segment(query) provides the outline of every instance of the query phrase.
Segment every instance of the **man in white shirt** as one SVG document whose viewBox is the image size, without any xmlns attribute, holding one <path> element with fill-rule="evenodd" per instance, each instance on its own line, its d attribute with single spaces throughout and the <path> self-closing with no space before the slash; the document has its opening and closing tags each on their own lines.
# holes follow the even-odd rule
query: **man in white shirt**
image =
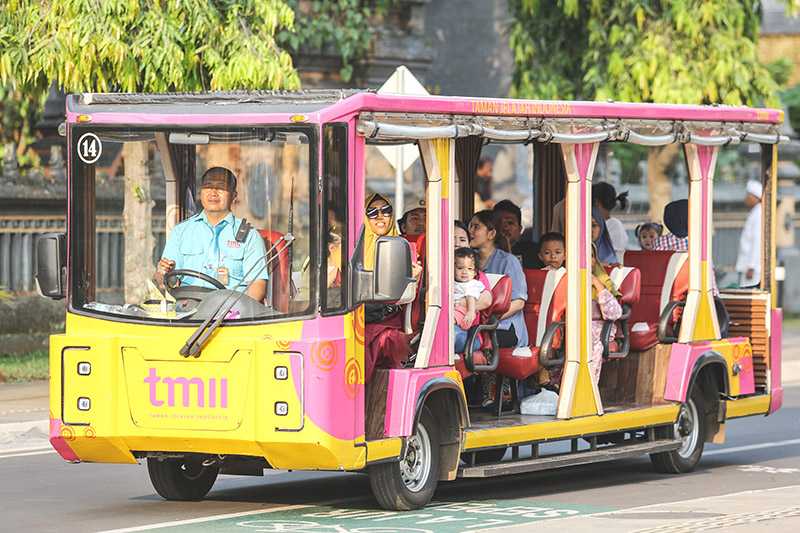
<svg viewBox="0 0 800 533">
<path fill-rule="evenodd" d="M 747 193 L 744 200 L 745 204 L 750 210 L 741 234 L 739 246 L 739 251 L 736 264 L 736 270 L 739 274 L 739 285 L 744 288 L 757 286 L 760 282 L 761 271 L 762 213 L 761 199 L 763 190 L 762 184 L 755 180 L 749 180 L 746 186 Z"/>
</svg>

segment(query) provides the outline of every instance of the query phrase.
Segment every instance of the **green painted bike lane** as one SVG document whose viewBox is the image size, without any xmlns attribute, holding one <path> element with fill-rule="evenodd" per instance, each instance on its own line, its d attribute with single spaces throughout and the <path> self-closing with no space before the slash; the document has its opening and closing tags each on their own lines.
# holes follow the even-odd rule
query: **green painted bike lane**
<svg viewBox="0 0 800 533">
<path fill-rule="evenodd" d="M 306 506 L 294 506 L 239 516 L 215 518 L 184 524 L 158 528 L 158 531 L 176 532 L 267 533 L 289 532 L 296 533 L 458 533 L 525 525 L 558 518 L 610 511 L 615 509 L 523 499 L 508 500 L 460 501 L 435 501 L 419 511 L 400 512 L 355 506 L 350 507 L 330 505 Z"/>
</svg>

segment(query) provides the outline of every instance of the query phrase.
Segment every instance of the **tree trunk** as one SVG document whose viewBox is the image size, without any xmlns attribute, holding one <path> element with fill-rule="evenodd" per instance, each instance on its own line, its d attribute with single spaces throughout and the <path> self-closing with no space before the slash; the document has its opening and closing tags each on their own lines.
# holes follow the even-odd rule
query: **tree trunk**
<svg viewBox="0 0 800 533">
<path fill-rule="evenodd" d="M 147 280 L 150 279 L 155 269 L 153 262 L 153 249 L 154 243 L 152 225 L 152 208 L 154 204 L 151 197 L 151 185 L 148 170 L 148 142 L 129 142 L 124 145 L 123 158 L 125 181 L 123 223 L 125 249 L 124 258 L 124 287 L 126 303 L 141 303 L 147 292 Z"/>
<path fill-rule="evenodd" d="M 674 143 L 663 146 L 650 148 L 648 153 L 647 168 L 647 173 L 649 204 L 649 218 L 653 221 L 662 222 L 664 207 L 671 201 L 672 191 L 672 184 L 669 177 L 666 172 L 679 151 L 679 145 Z"/>
</svg>

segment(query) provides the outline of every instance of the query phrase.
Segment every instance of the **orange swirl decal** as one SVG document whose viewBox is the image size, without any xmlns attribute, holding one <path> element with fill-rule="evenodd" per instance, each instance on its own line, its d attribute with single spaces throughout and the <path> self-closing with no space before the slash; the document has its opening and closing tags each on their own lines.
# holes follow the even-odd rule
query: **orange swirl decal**
<svg viewBox="0 0 800 533">
<path fill-rule="evenodd" d="M 322 342 L 315 346 L 312 352 L 311 357 L 312 363 L 317 367 L 326 372 L 331 370 L 336 363 L 337 353 L 335 345 L 331 342 Z"/>
<path fill-rule="evenodd" d="M 354 330 L 356 343 L 363 346 L 365 337 L 365 323 L 364 306 L 362 305 L 356 308 L 354 320 Z"/>
<path fill-rule="evenodd" d="M 84 434 L 86 438 L 93 439 L 96 437 L 96 433 L 94 429 L 90 427 L 86 427 L 84 431 Z"/>
<path fill-rule="evenodd" d="M 275 343 L 276 348 L 280 350 L 288 350 L 291 346 L 291 341 L 285 340 L 276 340 Z"/>
<path fill-rule="evenodd" d="M 352 358 L 347 361 L 345 368 L 345 394 L 351 399 L 355 398 L 357 387 L 362 383 L 362 372 L 360 366 L 354 358 Z"/>
<path fill-rule="evenodd" d="M 61 437 L 68 441 L 71 441 L 75 439 L 75 437 L 74 432 L 72 428 L 68 426 L 62 426 L 60 431 Z"/>
</svg>

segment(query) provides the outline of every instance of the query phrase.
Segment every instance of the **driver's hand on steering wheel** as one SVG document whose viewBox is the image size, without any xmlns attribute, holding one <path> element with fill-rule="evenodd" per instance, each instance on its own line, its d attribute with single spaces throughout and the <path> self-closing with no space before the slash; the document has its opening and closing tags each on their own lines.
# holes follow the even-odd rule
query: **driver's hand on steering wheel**
<svg viewBox="0 0 800 533">
<path fill-rule="evenodd" d="M 165 258 L 161 258 L 158 263 L 156 273 L 154 277 L 158 284 L 163 287 L 164 283 L 164 276 L 169 272 L 174 269 L 176 264 L 174 260 L 172 260 Z"/>
</svg>

